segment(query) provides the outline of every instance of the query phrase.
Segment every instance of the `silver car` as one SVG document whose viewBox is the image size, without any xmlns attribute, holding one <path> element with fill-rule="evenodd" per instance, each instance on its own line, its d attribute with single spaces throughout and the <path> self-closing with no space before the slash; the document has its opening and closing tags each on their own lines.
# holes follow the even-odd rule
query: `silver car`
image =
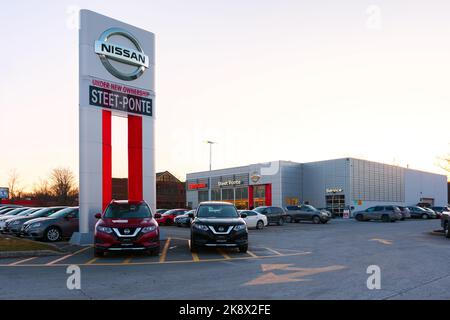
<svg viewBox="0 0 450 320">
<path fill-rule="evenodd" d="M 363 211 L 358 211 L 354 213 L 354 216 L 357 221 L 361 221 L 380 220 L 384 222 L 394 222 L 403 218 L 401 211 L 397 206 L 388 205 L 386 206 L 379 206 L 371 207 Z"/>
</svg>

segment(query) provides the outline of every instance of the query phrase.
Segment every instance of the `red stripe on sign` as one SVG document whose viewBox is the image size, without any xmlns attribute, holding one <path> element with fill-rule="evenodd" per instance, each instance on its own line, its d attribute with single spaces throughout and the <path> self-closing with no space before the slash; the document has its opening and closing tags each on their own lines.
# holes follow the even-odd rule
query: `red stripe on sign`
<svg viewBox="0 0 450 320">
<path fill-rule="evenodd" d="M 112 115 L 110 111 L 103 110 L 102 113 L 102 207 L 104 211 L 112 199 L 112 153 L 111 130 L 111 121 Z"/>
<path fill-rule="evenodd" d="M 129 174 L 128 185 L 129 201 L 143 201 L 143 154 L 142 149 L 143 145 L 142 138 L 142 117 L 138 116 L 128 115 L 128 162 Z"/>
<path fill-rule="evenodd" d="M 249 209 L 254 209 L 254 203 L 253 188 L 254 190 L 253 186 L 249 186 L 248 188 L 249 204 Z"/>
<path fill-rule="evenodd" d="M 265 198 L 266 206 L 272 206 L 272 186 L 271 184 L 267 184 L 266 186 L 265 184 L 265 194 L 266 200 Z"/>
</svg>

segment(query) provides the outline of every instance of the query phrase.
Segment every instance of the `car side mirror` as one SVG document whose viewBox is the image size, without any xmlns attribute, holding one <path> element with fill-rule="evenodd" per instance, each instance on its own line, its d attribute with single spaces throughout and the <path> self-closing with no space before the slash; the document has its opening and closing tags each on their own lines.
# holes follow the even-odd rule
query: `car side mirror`
<svg viewBox="0 0 450 320">
<path fill-rule="evenodd" d="M 101 216 L 102 217 L 100 213 L 97 213 L 95 216 L 95 218 L 99 220 L 100 218 L 101 220 Z"/>
<path fill-rule="evenodd" d="M 194 218 L 194 214 L 192 213 L 190 213 L 188 214 L 189 218 Z"/>
<path fill-rule="evenodd" d="M 155 220 L 156 219 L 159 219 L 163 216 L 161 214 L 157 213 L 154 215 Z"/>
<path fill-rule="evenodd" d="M 243 213 L 239 216 L 242 216 L 240 217 L 244 219 L 247 218 L 248 215 L 245 213 Z"/>
</svg>

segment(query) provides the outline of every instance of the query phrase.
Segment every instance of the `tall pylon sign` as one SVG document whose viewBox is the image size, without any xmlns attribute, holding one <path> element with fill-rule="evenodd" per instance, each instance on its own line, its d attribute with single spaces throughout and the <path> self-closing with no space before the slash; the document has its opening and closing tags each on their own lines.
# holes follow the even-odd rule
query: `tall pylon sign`
<svg viewBox="0 0 450 320">
<path fill-rule="evenodd" d="M 152 209 L 156 210 L 155 171 L 154 159 L 155 85 L 155 34 L 87 10 L 80 10 L 79 50 L 79 131 L 80 166 L 79 170 L 80 186 L 79 202 L 80 206 L 80 230 L 72 238 L 72 243 L 84 244 L 92 243 L 95 223 L 95 214 L 102 212 L 112 199 L 112 165 L 111 120 L 114 115 L 128 117 L 128 192 L 130 201 L 146 201 Z"/>
</svg>

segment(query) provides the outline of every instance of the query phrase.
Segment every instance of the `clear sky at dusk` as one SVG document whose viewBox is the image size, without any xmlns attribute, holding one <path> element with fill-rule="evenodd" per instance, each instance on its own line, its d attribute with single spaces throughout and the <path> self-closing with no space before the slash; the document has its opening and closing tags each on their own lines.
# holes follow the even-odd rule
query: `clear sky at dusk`
<svg viewBox="0 0 450 320">
<path fill-rule="evenodd" d="M 0 12 L 2 48 L 0 53 L 0 129 L 2 144 L 0 163 L 0 186 L 7 184 L 8 173 L 15 168 L 20 175 L 22 185 L 30 187 L 41 178 L 46 177 L 52 168 L 63 166 L 78 171 L 78 41 L 76 9 L 86 8 L 154 32 L 157 36 L 156 167 L 158 171 L 170 170 L 183 180 L 187 172 L 208 170 L 209 150 L 204 140 L 220 142 L 214 148 L 214 169 L 274 160 L 312 161 L 351 156 L 440 173 L 445 173 L 437 165 L 437 158 L 449 152 L 450 146 L 450 2 L 445 0 L 420 1 L 416 0 L 268 1 L 205 0 L 179 1 L 75 1 L 16 1 L 2 4 Z M 124 119 L 115 119 L 113 140 L 114 176 L 127 176 L 126 129 Z"/>
</svg>

